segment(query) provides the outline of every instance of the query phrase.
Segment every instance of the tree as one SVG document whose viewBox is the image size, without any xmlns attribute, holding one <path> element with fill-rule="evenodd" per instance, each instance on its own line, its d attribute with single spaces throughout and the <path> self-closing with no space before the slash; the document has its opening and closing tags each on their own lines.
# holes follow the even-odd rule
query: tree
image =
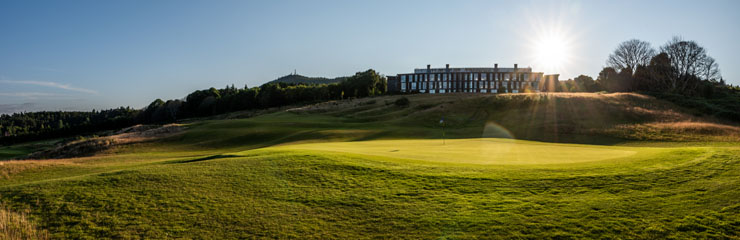
<svg viewBox="0 0 740 240">
<path fill-rule="evenodd" d="M 631 39 L 620 44 L 609 57 L 607 61 L 607 66 L 615 69 L 621 71 L 628 68 L 634 70 L 640 65 L 646 66 L 655 54 L 655 50 L 651 47 L 650 43 L 636 39 Z"/>
<path fill-rule="evenodd" d="M 681 37 L 675 37 L 660 48 L 661 52 L 665 52 L 670 60 L 673 71 L 670 83 L 670 90 L 678 92 L 690 92 L 697 88 L 699 83 L 696 81 L 696 78 L 704 78 L 704 80 L 710 80 L 719 78 L 719 67 L 715 60 L 707 55 L 706 50 L 696 42 L 683 40 Z"/>
<path fill-rule="evenodd" d="M 592 77 L 584 75 L 580 75 L 574 79 L 576 85 L 579 91 L 594 92 L 598 91 L 600 90 L 597 84 Z"/>
<path fill-rule="evenodd" d="M 616 84 L 618 72 L 613 68 L 611 67 L 605 67 L 607 68 L 603 68 L 600 72 L 598 78 L 597 76 L 597 81 L 604 89 L 608 91 L 613 91 L 612 90 Z"/>
<path fill-rule="evenodd" d="M 714 58 L 707 56 L 707 58 L 703 63 L 702 67 L 703 67 L 702 71 L 703 75 L 702 77 L 706 80 L 711 81 L 718 81 L 718 79 L 721 79 L 721 76 L 718 64 Z"/>
<path fill-rule="evenodd" d="M 653 91 L 651 92 L 667 91 L 671 89 L 673 75 L 675 71 L 671 65 L 671 61 L 666 53 L 660 53 L 652 58 L 648 66 L 638 66 L 634 74 L 635 84 L 635 90 L 642 91 Z"/>
</svg>

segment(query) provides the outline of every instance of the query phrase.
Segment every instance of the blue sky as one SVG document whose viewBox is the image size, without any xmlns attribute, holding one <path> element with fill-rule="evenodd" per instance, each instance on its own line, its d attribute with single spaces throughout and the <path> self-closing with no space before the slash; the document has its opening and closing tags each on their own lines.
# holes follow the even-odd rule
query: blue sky
<svg viewBox="0 0 740 240">
<path fill-rule="evenodd" d="M 157 98 L 168 99 L 181 98 L 194 90 L 233 84 L 256 86 L 296 70 L 301 75 L 331 77 L 348 75 L 371 68 L 387 75 L 409 72 L 426 64 L 460 66 L 510 66 L 515 63 L 549 73 L 561 73 L 561 80 L 584 74 L 595 77 L 604 65 L 608 55 L 620 42 L 634 38 L 650 42 L 656 48 L 676 35 L 699 42 L 719 62 L 723 77 L 731 84 L 740 84 L 740 45 L 736 42 L 740 35 L 740 1 L 75 1 L 0 1 L 0 112 L 51 110 L 85 110 L 128 106 L 140 108 Z M 554 35 L 567 44 L 567 49 L 558 67 L 545 67 L 537 61 L 536 44 Z"/>
</svg>

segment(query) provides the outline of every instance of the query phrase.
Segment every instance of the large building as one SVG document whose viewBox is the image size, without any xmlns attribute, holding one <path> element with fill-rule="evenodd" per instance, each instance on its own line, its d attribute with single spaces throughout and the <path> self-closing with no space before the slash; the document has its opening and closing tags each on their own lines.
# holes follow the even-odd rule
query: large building
<svg viewBox="0 0 740 240">
<path fill-rule="evenodd" d="M 497 63 L 493 68 L 450 68 L 448 63 L 445 68 L 432 68 L 428 64 L 426 69 L 414 69 L 414 73 L 399 74 L 388 78 L 388 90 L 392 92 L 446 93 L 455 92 L 488 93 L 495 93 L 499 92 L 512 93 L 516 93 L 528 91 L 535 92 L 540 92 L 543 88 L 544 79 L 555 79 L 557 82 L 558 75 L 545 75 L 541 72 L 533 72 L 531 68 L 519 68 L 515 63 L 513 68 L 499 68 Z"/>
</svg>

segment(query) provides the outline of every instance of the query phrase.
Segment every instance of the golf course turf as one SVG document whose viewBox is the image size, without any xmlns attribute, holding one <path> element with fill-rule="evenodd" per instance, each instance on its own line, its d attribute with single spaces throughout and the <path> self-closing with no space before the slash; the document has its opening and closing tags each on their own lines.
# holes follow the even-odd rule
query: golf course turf
<svg viewBox="0 0 740 240">
<path fill-rule="evenodd" d="M 28 219 L 53 238 L 95 239 L 104 238 L 184 238 L 207 239 L 270 238 L 333 239 L 550 239 L 580 239 L 584 238 L 635 239 L 737 238 L 740 231 L 740 147 L 733 142 L 664 142 L 625 140 L 612 145 L 612 137 L 593 136 L 595 144 L 584 144 L 581 136 L 568 138 L 580 143 L 550 142 L 489 137 L 483 123 L 497 121 L 513 135 L 526 135 L 524 131 L 494 118 L 476 120 L 468 109 L 445 112 L 450 125 L 443 141 L 435 113 L 408 113 L 426 97 L 412 98 L 409 108 L 396 108 L 377 101 L 376 108 L 383 108 L 386 116 L 380 117 L 366 104 L 329 110 L 321 109 L 304 112 L 279 112 L 246 119 L 206 120 L 187 123 L 185 132 L 162 140 L 124 145 L 91 157 L 49 160 L 17 160 L 0 162 L 0 199 L 11 211 L 27 213 Z"/>
</svg>

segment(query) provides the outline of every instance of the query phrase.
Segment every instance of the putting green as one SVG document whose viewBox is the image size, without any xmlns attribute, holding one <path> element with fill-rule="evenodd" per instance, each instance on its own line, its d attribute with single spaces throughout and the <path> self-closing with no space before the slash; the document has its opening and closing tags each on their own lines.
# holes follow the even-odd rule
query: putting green
<svg viewBox="0 0 740 240">
<path fill-rule="evenodd" d="M 478 164 L 503 165 L 534 164 L 556 164 L 600 161 L 628 157 L 637 153 L 636 148 L 621 147 L 584 145 L 576 144 L 559 144 L 495 138 L 477 138 L 475 139 L 458 139 L 446 140 L 443 146 L 442 140 L 383 140 L 348 142 L 316 143 L 290 145 L 278 147 L 284 149 L 330 151 L 409 159 L 434 162 Z"/>
</svg>

